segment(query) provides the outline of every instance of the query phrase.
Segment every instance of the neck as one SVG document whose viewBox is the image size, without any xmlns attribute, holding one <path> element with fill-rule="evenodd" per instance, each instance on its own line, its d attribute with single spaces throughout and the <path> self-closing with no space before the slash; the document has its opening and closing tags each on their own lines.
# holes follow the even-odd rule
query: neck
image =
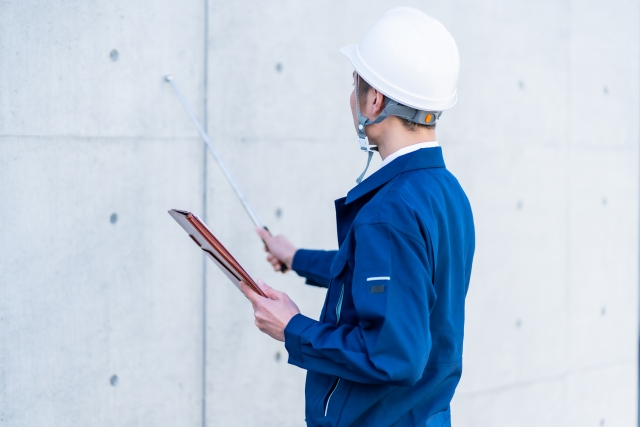
<svg viewBox="0 0 640 427">
<path fill-rule="evenodd" d="M 380 155 L 383 161 L 390 155 L 399 150 L 405 147 L 424 142 L 436 141 L 435 129 L 429 129 L 421 128 L 415 131 L 409 131 L 400 123 L 396 124 L 400 126 L 389 126 L 385 129 L 380 129 L 381 132 L 372 139 L 370 136 L 371 143 L 376 144 Z"/>
</svg>

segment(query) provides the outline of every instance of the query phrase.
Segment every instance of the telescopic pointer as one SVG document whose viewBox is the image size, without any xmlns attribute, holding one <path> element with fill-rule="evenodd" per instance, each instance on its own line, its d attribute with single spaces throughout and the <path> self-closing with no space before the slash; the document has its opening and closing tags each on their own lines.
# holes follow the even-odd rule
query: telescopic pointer
<svg viewBox="0 0 640 427">
<path fill-rule="evenodd" d="M 263 225 L 258 216 L 238 186 L 223 160 L 213 145 L 191 109 L 176 84 L 172 75 L 165 76 L 165 80 L 171 85 L 193 123 L 225 176 L 248 214 L 255 225 L 269 231 L 267 227 Z M 284 273 L 287 269 L 285 264 L 281 263 L 280 271 Z"/>
</svg>

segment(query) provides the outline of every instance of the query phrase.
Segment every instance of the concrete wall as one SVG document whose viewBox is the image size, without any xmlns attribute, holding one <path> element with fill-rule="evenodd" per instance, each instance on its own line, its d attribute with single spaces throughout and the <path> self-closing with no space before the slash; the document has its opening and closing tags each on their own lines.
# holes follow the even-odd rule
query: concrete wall
<svg viewBox="0 0 640 427">
<path fill-rule="evenodd" d="M 33 1 L 0 3 L 0 421 L 0 425 L 126 425 L 295 426 L 303 424 L 303 371 L 286 364 L 286 350 L 254 328 L 249 304 L 210 263 L 205 265 L 198 251 L 164 212 L 175 206 L 205 213 L 208 223 L 253 275 L 290 294 L 306 315 L 318 316 L 325 292 L 303 285 L 300 277 L 270 272 L 251 224 L 210 156 L 204 156 L 201 142 L 162 76 L 171 72 L 265 223 L 304 247 L 336 247 L 333 201 L 351 189 L 366 160 L 356 147 L 347 100 L 351 90 L 350 65 L 336 50 L 357 40 L 371 23 L 398 1 L 261 2 L 241 0 L 231 2 L 164 0 L 139 4 L 121 1 L 60 4 Z M 631 426 L 637 424 L 638 268 L 638 152 L 640 13 L 637 2 L 618 0 L 608 3 L 570 0 L 463 2 L 408 1 L 444 22 L 458 42 L 462 62 L 458 106 L 443 115 L 437 131 L 449 168 L 459 177 L 474 207 L 478 245 L 467 309 L 464 374 L 452 408 L 457 426 Z"/>
<path fill-rule="evenodd" d="M 189 122 L 179 120 L 184 113 L 161 75 L 169 71 L 183 76 L 185 90 L 201 112 L 204 36 L 202 1 L 148 2 L 143 6 L 121 0 L 109 2 L 2 1 L 0 11 L 0 425 L 15 426 L 126 426 L 199 425 L 202 383 L 202 289 L 202 261 L 165 211 L 177 205 L 202 209 L 202 145 Z"/>
</svg>

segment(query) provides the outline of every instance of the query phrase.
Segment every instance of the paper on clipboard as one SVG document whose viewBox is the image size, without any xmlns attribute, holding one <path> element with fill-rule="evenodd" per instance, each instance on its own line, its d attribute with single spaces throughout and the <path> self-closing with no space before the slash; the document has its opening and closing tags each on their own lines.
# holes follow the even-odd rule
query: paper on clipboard
<svg viewBox="0 0 640 427">
<path fill-rule="evenodd" d="M 244 269 L 201 220 L 191 212 L 174 209 L 167 211 L 187 233 L 190 237 L 207 255 L 238 288 L 241 281 L 245 283 L 260 295 L 266 298 L 265 294 Z"/>
</svg>

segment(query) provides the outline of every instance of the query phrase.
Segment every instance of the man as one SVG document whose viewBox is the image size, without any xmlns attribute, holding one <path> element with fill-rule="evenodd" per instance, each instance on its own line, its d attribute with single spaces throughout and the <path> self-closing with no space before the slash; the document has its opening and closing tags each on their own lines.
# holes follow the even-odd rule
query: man
<svg viewBox="0 0 640 427">
<path fill-rule="evenodd" d="M 353 188 L 346 197 L 336 201 L 339 251 L 299 250 L 282 236 L 273 237 L 263 230 L 257 230 L 269 249 L 268 259 L 277 271 L 282 263 L 307 279 L 308 284 L 329 288 L 319 322 L 302 315 L 287 295 L 259 282 L 269 299 L 260 297 L 244 285 L 243 290 L 253 304 L 257 326 L 271 337 L 285 342 L 290 363 L 307 370 L 306 395 L 306 421 L 308 426 L 417 426 L 442 427 L 451 425 L 449 404 L 461 376 L 464 310 L 475 244 L 473 220 L 469 203 L 457 180 L 447 171 L 435 135 L 435 123 L 442 111 L 455 105 L 459 58 L 454 39 L 440 23 L 414 8 L 392 9 L 368 31 L 359 44 L 341 49 L 354 65 L 354 88 L 350 102 L 361 148 L 370 154 L 377 150 L 383 161 L 379 170 Z"/>
</svg>

